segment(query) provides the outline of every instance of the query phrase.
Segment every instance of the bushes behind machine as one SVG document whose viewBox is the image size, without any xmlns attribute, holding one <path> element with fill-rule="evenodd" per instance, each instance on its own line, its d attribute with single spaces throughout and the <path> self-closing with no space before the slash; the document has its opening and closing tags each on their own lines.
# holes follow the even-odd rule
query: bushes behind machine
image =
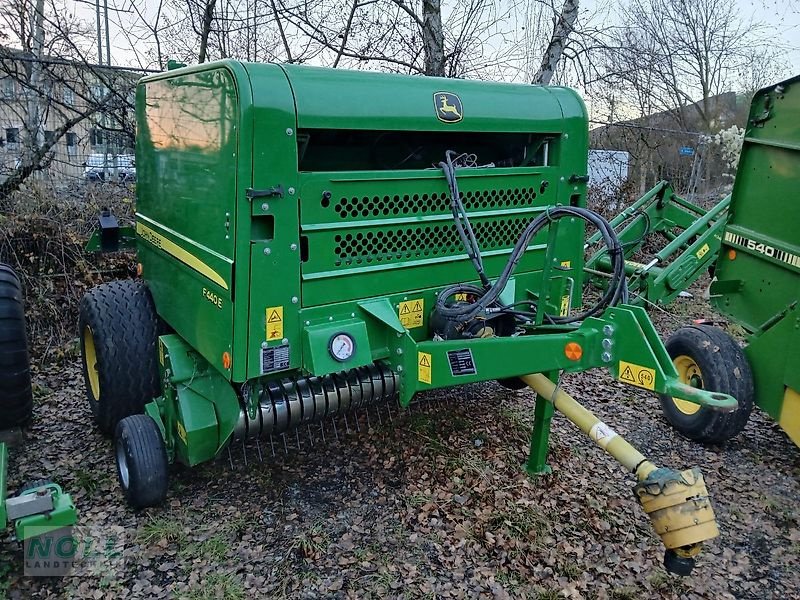
<svg viewBox="0 0 800 600">
<path fill-rule="evenodd" d="M 134 265 L 133 254 L 88 255 L 84 249 L 86 240 L 95 227 L 100 208 L 110 206 L 123 226 L 132 222 L 134 190 L 133 185 L 82 186 L 75 184 L 56 186 L 39 181 L 3 200 L 0 206 L 0 261 L 9 264 L 17 273 L 21 281 L 24 296 L 30 348 L 34 363 L 75 354 L 78 350 L 76 325 L 81 298 L 86 290 L 99 282 L 128 277 Z"/>
</svg>

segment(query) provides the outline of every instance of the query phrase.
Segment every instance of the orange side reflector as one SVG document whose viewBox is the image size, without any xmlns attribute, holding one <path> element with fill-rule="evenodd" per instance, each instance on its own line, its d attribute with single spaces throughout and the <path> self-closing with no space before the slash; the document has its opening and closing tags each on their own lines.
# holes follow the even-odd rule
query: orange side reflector
<svg viewBox="0 0 800 600">
<path fill-rule="evenodd" d="M 222 364 L 224 369 L 230 369 L 231 365 L 231 357 L 229 353 L 225 351 L 222 355 Z"/>
<path fill-rule="evenodd" d="M 728 258 L 732 261 L 736 259 L 737 254 L 735 250 L 734 249 L 730 249 L 728 253 Z"/>
<path fill-rule="evenodd" d="M 567 358 L 574 361 L 578 361 L 582 356 L 583 349 L 579 344 L 574 342 L 569 342 L 571 343 L 566 344 L 564 351 Z"/>
<path fill-rule="evenodd" d="M 137 269 L 136 267 L 137 276 L 140 277 L 142 276 L 143 272 L 143 266 L 141 263 L 137 263 Z"/>
</svg>

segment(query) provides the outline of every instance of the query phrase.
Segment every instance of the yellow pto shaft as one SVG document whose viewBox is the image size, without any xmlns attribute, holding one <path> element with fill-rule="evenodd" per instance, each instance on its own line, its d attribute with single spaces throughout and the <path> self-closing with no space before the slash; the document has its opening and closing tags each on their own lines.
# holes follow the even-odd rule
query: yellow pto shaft
<svg viewBox="0 0 800 600">
<path fill-rule="evenodd" d="M 634 488 L 634 492 L 666 548 L 664 564 L 668 571 L 681 575 L 688 575 L 694 566 L 696 556 L 702 548 L 702 543 L 719 535 L 715 518 L 703 477 L 698 467 L 680 472 L 670 469 L 657 467 L 628 442 L 545 376 L 541 374 L 531 374 L 520 378 L 541 397 L 551 402 L 555 408 L 585 433 L 597 444 L 637 477 L 638 482 Z"/>
</svg>

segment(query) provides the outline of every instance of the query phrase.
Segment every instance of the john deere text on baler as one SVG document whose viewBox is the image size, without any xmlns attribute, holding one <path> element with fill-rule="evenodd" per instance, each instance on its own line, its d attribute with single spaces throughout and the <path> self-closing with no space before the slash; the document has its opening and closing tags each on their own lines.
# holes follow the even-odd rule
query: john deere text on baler
<svg viewBox="0 0 800 600">
<path fill-rule="evenodd" d="M 276 436 L 335 415 L 395 399 L 404 407 L 420 391 L 494 379 L 513 387 L 530 385 L 538 394 L 528 470 L 544 472 L 550 419 L 555 406 L 637 476 L 636 492 L 667 548 L 667 567 L 686 573 L 702 543 L 718 532 L 700 470 L 674 471 L 657 467 L 555 385 L 561 374 L 605 366 L 618 380 L 724 411 L 736 410 L 735 398 L 683 385 L 643 308 L 628 306 L 620 242 L 605 221 L 584 208 L 587 161 L 587 115 L 580 97 L 566 88 L 525 86 L 223 61 L 146 77 L 137 88 L 137 232 L 142 280 L 109 283 L 92 289 L 83 300 L 80 323 L 88 397 L 99 427 L 115 436 L 119 477 L 126 499 L 136 508 L 160 503 L 166 496 L 168 463 L 195 465 L 215 458 L 235 440 Z M 597 305 L 582 308 L 581 288 L 585 222 L 600 230 L 612 258 L 611 280 Z"/>
</svg>

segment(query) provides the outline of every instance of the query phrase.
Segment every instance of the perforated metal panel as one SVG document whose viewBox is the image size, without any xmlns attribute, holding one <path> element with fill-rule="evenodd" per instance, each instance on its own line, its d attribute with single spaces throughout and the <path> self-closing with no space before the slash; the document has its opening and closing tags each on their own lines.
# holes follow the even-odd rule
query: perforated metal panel
<svg viewBox="0 0 800 600">
<path fill-rule="evenodd" d="M 445 213 L 450 211 L 450 196 L 446 193 L 427 193 L 408 195 L 361 196 L 341 197 L 334 205 L 331 199 L 323 199 L 320 206 L 327 208 L 332 205 L 332 210 L 342 219 L 365 217 L 387 217 L 409 215 Z M 537 191 L 532 187 L 491 190 L 465 191 L 462 195 L 462 200 L 467 210 L 486 210 L 516 207 L 532 206 L 537 197 Z"/>
<path fill-rule="evenodd" d="M 399 227 L 373 231 L 338 234 L 334 237 L 335 246 L 333 250 L 335 257 L 334 266 L 339 267 L 380 263 L 389 261 L 406 260 L 463 254 L 464 250 L 454 223 L 442 223 L 434 225 Z M 514 217 L 516 218 L 474 220 L 473 227 L 482 251 L 487 251 L 513 247 L 531 217 Z"/>
</svg>

